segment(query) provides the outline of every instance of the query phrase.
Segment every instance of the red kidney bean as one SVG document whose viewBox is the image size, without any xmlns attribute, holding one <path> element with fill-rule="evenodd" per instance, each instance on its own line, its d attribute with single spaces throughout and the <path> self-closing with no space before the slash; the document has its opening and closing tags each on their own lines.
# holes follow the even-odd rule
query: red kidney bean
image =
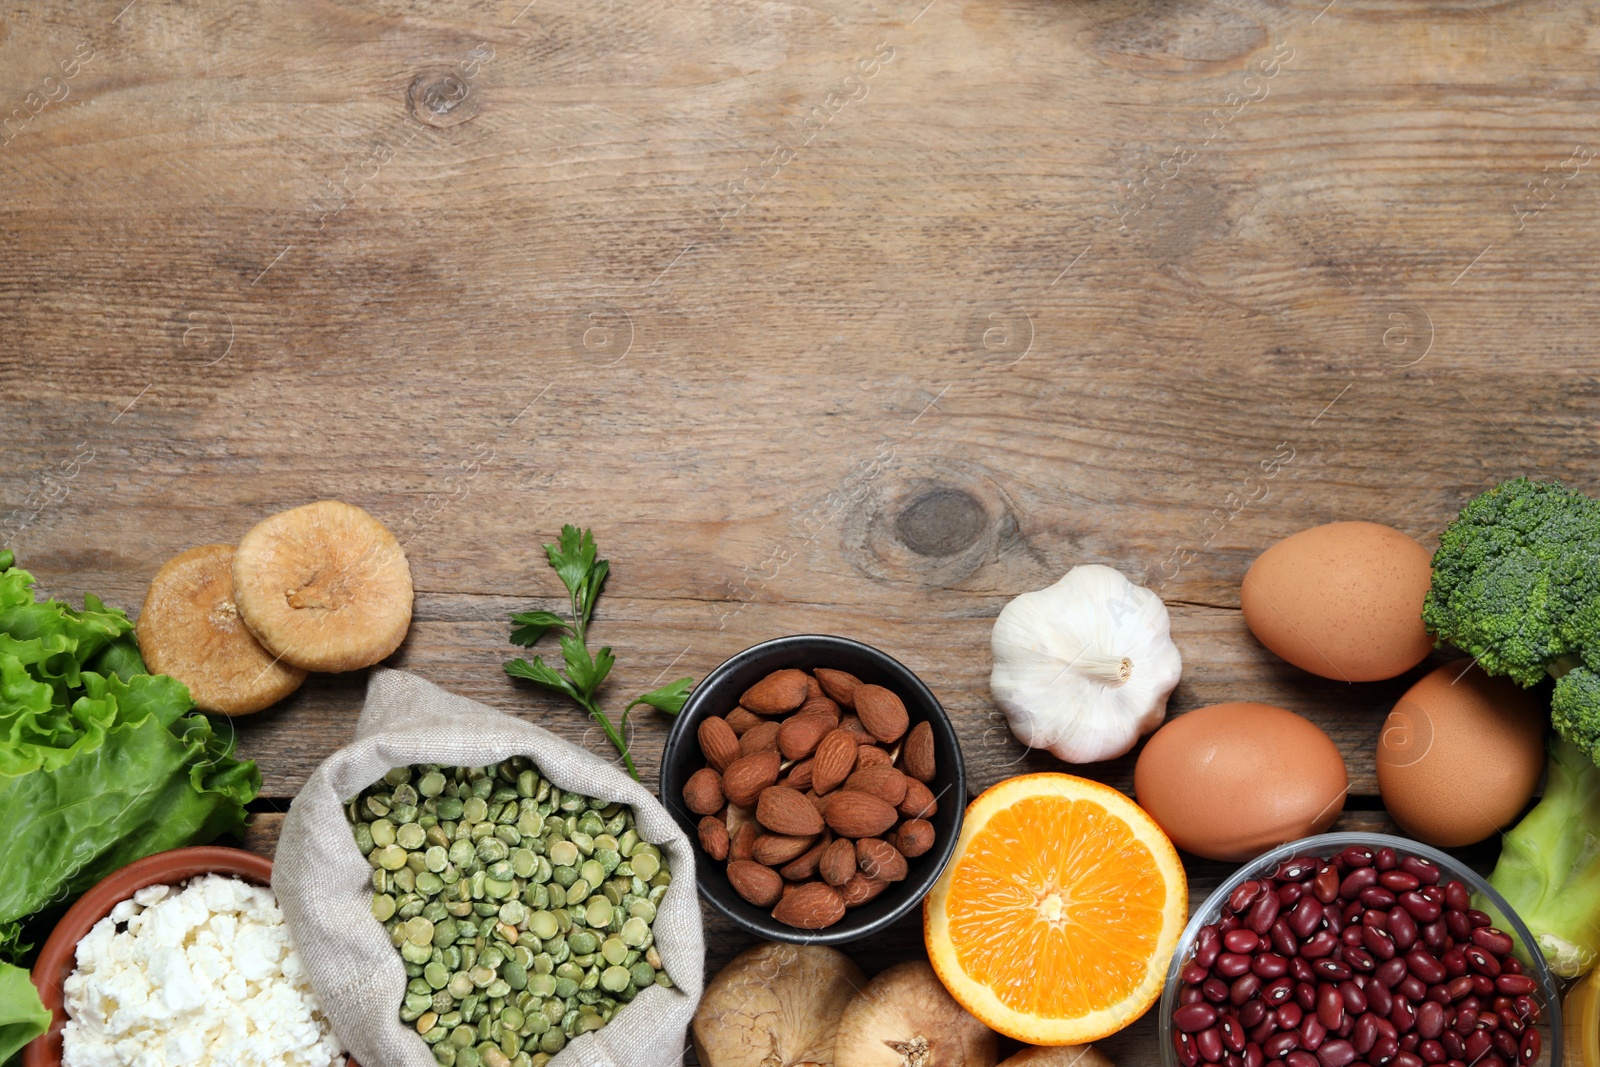
<svg viewBox="0 0 1600 1067">
<path fill-rule="evenodd" d="M 1355 970 L 1359 972 L 1371 972 L 1376 968 L 1377 964 L 1373 956 L 1363 947 L 1347 945 L 1341 957 Z M 1365 976 L 1357 975 L 1358 980 Z"/>
<path fill-rule="evenodd" d="M 1492 1039 L 1487 1031 L 1477 1030 L 1466 1036 L 1465 1047 L 1467 1058 L 1474 1061 L 1478 1060 L 1488 1052 L 1492 1045 Z"/>
<path fill-rule="evenodd" d="M 1259 1023 L 1252 1027 L 1248 1032 L 1249 1039 L 1255 1043 L 1260 1044 L 1278 1032 L 1278 1026 L 1271 1012 L 1267 1012 Z"/>
<path fill-rule="evenodd" d="M 1381 871 L 1387 871 L 1395 869 L 1399 862 L 1398 855 L 1392 847 L 1384 846 L 1376 851 L 1374 865 Z"/>
<path fill-rule="evenodd" d="M 1446 968 L 1447 977 L 1453 979 L 1467 974 L 1468 968 L 1464 952 L 1459 946 L 1452 946 L 1439 956 L 1439 961 Z"/>
<path fill-rule="evenodd" d="M 1359 925 L 1346 927 L 1340 934 L 1340 940 L 1345 946 L 1350 947 L 1361 945 L 1363 940 L 1363 927 Z"/>
<path fill-rule="evenodd" d="M 1519 975 L 1524 974 L 1521 962 L 1515 956 L 1506 956 L 1501 959 L 1502 969 L 1503 973 Z"/>
<path fill-rule="evenodd" d="M 1347 925 L 1340 910 L 1336 907 L 1324 909 L 1324 918 L 1325 928 L 1336 934 L 1340 933 Z"/>
<path fill-rule="evenodd" d="M 1391 1062 L 1393 1067 L 1425 1067 L 1424 1061 L 1412 1051 L 1399 1051 Z"/>
<path fill-rule="evenodd" d="M 1250 956 L 1237 953 L 1225 952 L 1219 956 L 1214 966 L 1216 973 L 1224 978 L 1231 979 L 1236 978 L 1250 971 L 1252 960 Z"/>
<path fill-rule="evenodd" d="M 1203 1002 L 1185 1006 L 1176 1010 L 1173 1014 L 1173 1023 L 1181 1032 L 1194 1033 L 1207 1029 L 1216 1023 L 1219 1014 L 1212 1005 Z"/>
<path fill-rule="evenodd" d="M 1315 1052 L 1327 1038 L 1327 1029 L 1315 1015 L 1308 1015 L 1303 1019 L 1299 1029 L 1302 1047 L 1308 1050 Z"/>
<path fill-rule="evenodd" d="M 1468 976 L 1462 976 L 1453 980 L 1446 985 L 1447 998 L 1449 1002 L 1455 1002 L 1471 995 L 1474 990 L 1474 980 Z"/>
<path fill-rule="evenodd" d="M 1422 886 L 1419 891 L 1424 897 L 1436 903 L 1440 904 L 1442 909 L 1446 899 L 1445 894 L 1445 888 L 1441 885 Z"/>
<path fill-rule="evenodd" d="M 1478 1028 L 1493 1031 L 1500 1029 L 1501 1024 L 1501 1020 L 1499 1015 L 1491 1010 L 1485 1010 L 1480 1012 L 1478 1022 Z"/>
<path fill-rule="evenodd" d="M 1223 939 L 1223 943 L 1227 952 L 1236 954 L 1243 953 L 1250 953 L 1256 950 L 1261 942 L 1260 936 L 1248 929 L 1238 929 L 1228 933 Z"/>
<path fill-rule="evenodd" d="M 1292 932 L 1301 938 L 1306 938 L 1320 926 L 1324 910 L 1322 903 L 1314 896 L 1308 896 L 1301 899 L 1287 915 L 1287 921 Z"/>
<path fill-rule="evenodd" d="M 1381 983 L 1375 981 L 1368 984 L 1364 991 L 1368 1001 L 1369 1010 L 1377 1015 L 1386 1017 L 1392 1008 L 1393 997 L 1388 988 Z"/>
<path fill-rule="evenodd" d="M 1466 909 L 1465 913 L 1469 921 L 1474 928 L 1487 927 L 1492 927 L 1492 919 L 1485 913 L 1480 910 L 1474 909 Z"/>
<path fill-rule="evenodd" d="M 1537 983 L 1532 979 L 1520 974 L 1503 973 L 1495 979 L 1496 990 L 1512 997 L 1531 994 L 1537 989 Z"/>
<path fill-rule="evenodd" d="M 1236 1007 L 1240 1007 L 1251 1001 L 1261 990 L 1263 983 L 1261 977 L 1251 973 L 1247 973 L 1236 980 L 1230 988 L 1229 997 L 1229 1002 Z"/>
<path fill-rule="evenodd" d="M 1424 1039 L 1436 1039 L 1446 1028 L 1446 1014 L 1442 1004 L 1429 1000 L 1419 1005 L 1416 1010 L 1416 1029 Z"/>
<path fill-rule="evenodd" d="M 1360 867 L 1352 870 L 1341 881 L 1339 895 L 1344 898 L 1352 900 L 1358 898 L 1361 891 L 1376 884 L 1378 877 L 1378 872 L 1370 867 Z"/>
<path fill-rule="evenodd" d="M 1340 879 L 1336 868 L 1330 865 L 1323 865 L 1318 871 L 1312 882 L 1312 894 L 1323 904 L 1331 903 L 1337 898 Z"/>
<path fill-rule="evenodd" d="M 1435 1002 L 1442 1006 L 1451 1003 L 1447 985 L 1442 984 L 1436 984 L 1428 987 L 1425 995 L 1424 1002 Z"/>
<path fill-rule="evenodd" d="M 1247 1043 L 1247 1039 L 1243 1029 L 1235 1018 L 1227 1016 L 1221 1016 L 1218 1020 L 1217 1027 L 1220 1032 L 1225 1047 L 1230 1051 L 1236 1053 L 1242 1053 Z"/>
<path fill-rule="evenodd" d="M 1197 985 L 1209 976 L 1209 970 L 1192 961 L 1182 969 L 1180 977 L 1185 983 Z"/>
<path fill-rule="evenodd" d="M 1288 961 L 1285 957 L 1272 953 L 1264 953 L 1255 957 L 1250 964 L 1252 973 L 1264 979 L 1272 980 L 1282 976 L 1288 971 Z"/>
<path fill-rule="evenodd" d="M 1281 906 L 1285 908 L 1292 906 L 1299 901 L 1306 892 L 1300 883 L 1289 883 L 1279 887 L 1277 891 Z"/>
<path fill-rule="evenodd" d="M 1460 880 L 1451 880 L 1443 886 L 1445 904 L 1450 908 L 1464 912 L 1471 908 L 1471 893 Z"/>
<path fill-rule="evenodd" d="M 1379 1038 L 1375 1043 L 1368 1057 L 1368 1062 L 1372 1064 L 1391 1064 L 1394 1058 L 1399 1052 L 1398 1042 L 1393 1038 L 1385 1036 Z"/>
<path fill-rule="evenodd" d="M 1343 1001 L 1336 986 L 1324 983 L 1318 990 L 1317 1015 L 1320 1022 L 1329 1030 L 1336 1030 L 1345 1020 L 1345 1011 Z"/>
<path fill-rule="evenodd" d="M 1211 1063 L 1222 1062 L 1225 1052 L 1219 1031 L 1213 1027 L 1201 1031 L 1194 1035 L 1196 1045 L 1203 1059 Z"/>
<path fill-rule="evenodd" d="M 1222 937 L 1216 925 L 1208 925 L 1201 928 L 1197 936 L 1196 949 L 1193 962 L 1209 971 L 1222 949 Z"/>
<path fill-rule="evenodd" d="M 1364 991 L 1353 981 L 1346 981 L 1339 983 L 1338 988 L 1342 1000 L 1348 1013 L 1353 1017 L 1358 1016 L 1367 1010 L 1368 1004 Z"/>
<path fill-rule="evenodd" d="M 1447 1058 L 1444 1049 L 1438 1040 L 1423 1040 L 1419 1045 L 1416 1051 L 1418 1056 L 1427 1064 L 1434 1064 L 1443 1063 Z"/>
<path fill-rule="evenodd" d="M 1417 1016 L 1411 1004 L 1405 997 L 1398 997 L 1394 1001 L 1389 1018 L 1394 1025 L 1401 1034 L 1409 1033 L 1415 1026 Z"/>
<path fill-rule="evenodd" d="M 1280 901 L 1275 893 L 1263 893 L 1251 907 L 1244 924 L 1259 935 L 1268 932 L 1280 909 Z"/>
<path fill-rule="evenodd" d="M 1470 938 L 1473 944 L 1497 956 L 1504 956 L 1510 954 L 1515 946 L 1511 937 L 1498 930 L 1491 927 L 1481 927 L 1471 931 Z"/>
<path fill-rule="evenodd" d="M 1452 910 L 1446 912 L 1443 918 L 1447 930 L 1454 939 L 1459 942 L 1466 942 L 1472 930 L 1471 924 L 1463 912 Z"/>
<path fill-rule="evenodd" d="M 1244 912 L 1257 898 L 1265 888 L 1262 882 L 1252 879 L 1242 883 L 1233 890 L 1227 902 L 1227 908 L 1236 914 Z"/>
<path fill-rule="evenodd" d="M 1423 926 L 1420 931 L 1421 937 L 1430 952 L 1436 954 L 1443 951 L 1450 944 L 1451 939 L 1442 920 L 1436 920 Z"/>
<path fill-rule="evenodd" d="M 1438 919 L 1442 912 L 1441 906 L 1417 891 L 1409 891 L 1399 895 L 1397 899 L 1399 904 L 1415 919 L 1421 923 L 1430 923 Z"/>
<path fill-rule="evenodd" d="M 1444 966 L 1432 955 L 1420 948 L 1415 948 L 1406 955 L 1406 962 L 1411 973 L 1429 985 L 1445 980 L 1446 974 Z"/>
<path fill-rule="evenodd" d="M 1292 997 L 1296 982 L 1290 977 L 1279 977 L 1271 982 L 1263 989 L 1262 996 L 1270 1007 L 1275 1007 L 1287 1001 Z"/>
<path fill-rule="evenodd" d="M 1341 918 L 1346 925 L 1353 923 L 1359 920 L 1364 909 L 1358 900 L 1352 900 L 1345 905 L 1341 913 Z"/>
<path fill-rule="evenodd" d="M 1473 985 L 1474 994 L 1479 997 L 1491 996 L 1495 991 L 1494 980 L 1485 975 L 1474 975 L 1470 976 Z"/>
<path fill-rule="evenodd" d="M 1384 926 L 1394 941 L 1397 950 L 1407 951 L 1416 940 L 1418 933 L 1418 928 L 1411 914 L 1402 907 L 1397 907 L 1386 913 Z"/>
<path fill-rule="evenodd" d="M 1407 970 L 1404 958 L 1388 958 L 1384 963 L 1380 964 L 1374 974 L 1375 981 L 1391 989 L 1407 976 Z"/>
<path fill-rule="evenodd" d="M 1425 999 L 1427 986 L 1415 974 L 1407 974 L 1395 988 L 1395 993 L 1415 1003 Z"/>
<path fill-rule="evenodd" d="M 1519 1047 L 1517 1062 L 1523 1065 L 1531 1064 L 1538 1060 L 1540 1054 L 1542 1042 L 1541 1036 L 1537 1030 L 1530 1028 L 1523 1035 Z"/>
<path fill-rule="evenodd" d="M 1276 1018 L 1279 1026 L 1285 1030 L 1297 1030 L 1306 1014 L 1297 1001 L 1290 1001 L 1277 1009 Z"/>
<path fill-rule="evenodd" d="M 1418 889 L 1422 882 L 1413 874 L 1398 870 L 1389 870 L 1380 873 L 1378 885 L 1395 893 Z"/>
<path fill-rule="evenodd" d="M 1537 1021 L 1539 1014 L 1538 1005 L 1529 995 L 1518 995 L 1513 1001 L 1513 1010 L 1516 1015 L 1523 1019 L 1530 1021 Z"/>
<path fill-rule="evenodd" d="M 1178 1001 L 1180 1005 L 1184 1005 L 1203 1001 L 1203 994 L 1201 988 L 1195 985 L 1186 985 L 1180 989 Z"/>
<path fill-rule="evenodd" d="M 1190 1034 L 1181 1030 L 1174 1030 L 1173 1035 L 1173 1043 L 1180 1062 L 1185 1067 L 1196 1067 L 1200 1060 L 1200 1055 L 1193 1038 Z"/>
<path fill-rule="evenodd" d="M 1297 1049 L 1288 1053 L 1284 1058 L 1286 1064 L 1290 1067 L 1319 1067 L 1316 1057 L 1310 1053 L 1300 1049 Z"/>
<path fill-rule="evenodd" d="M 1408 856 L 1401 859 L 1398 868 L 1416 876 L 1423 885 L 1435 884 L 1439 881 L 1440 873 L 1438 867 L 1429 861 L 1416 857 Z"/>
<path fill-rule="evenodd" d="M 1386 924 L 1386 913 L 1380 909 L 1365 909 L 1359 917 L 1359 921 L 1362 926 L 1368 926 L 1382 930 Z"/>
<path fill-rule="evenodd" d="M 1239 928 L 1240 924 L 1238 916 L 1230 914 L 1220 919 L 1217 925 L 1220 935 L 1224 935 L 1233 930 Z"/>
<path fill-rule="evenodd" d="M 1342 1039 L 1334 1039 L 1324 1043 L 1317 1051 L 1317 1057 L 1322 1067 L 1347 1067 L 1356 1060 L 1357 1054 L 1350 1041 Z"/>
<path fill-rule="evenodd" d="M 1456 1004 L 1456 1010 L 1459 1011 L 1469 1009 L 1476 1012 L 1484 1010 L 1484 1005 L 1477 996 L 1469 996 Z"/>
<path fill-rule="evenodd" d="M 1296 985 L 1295 1002 L 1304 1012 L 1311 1012 L 1315 1010 L 1316 1004 L 1316 986 L 1311 982 L 1301 982 Z"/>
<path fill-rule="evenodd" d="M 1381 1036 L 1395 1040 L 1399 1039 L 1400 1035 L 1397 1029 L 1387 1017 L 1383 1016 L 1379 1016 L 1375 1021 Z"/>
<path fill-rule="evenodd" d="M 1298 952 L 1300 942 L 1291 931 L 1285 918 L 1281 917 L 1275 920 L 1269 932 L 1270 939 L 1274 948 L 1278 954 L 1287 957 L 1294 957 Z"/>
<path fill-rule="evenodd" d="M 1465 1007 L 1458 1009 L 1452 1028 L 1458 1033 L 1464 1035 L 1470 1034 L 1477 1028 L 1478 1012 L 1476 1008 Z"/>
<path fill-rule="evenodd" d="M 1396 957 L 1397 947 L 1393 937 L 1388 932 L 1377 927 L 1365 925 L 1361 927 L 1363 943 L 1366 948 L 1377 959 L 1387 961 Z M 1401 969 L 1403 974 L 1404 968 L 1403 962 Z"/>
<path fill-rule="evenodd" d="M 1441 1036 L 1440 1040 L 1448 1055 L 1454 1059 L 1463 1059 L 1465 1055 L 1465 1047 L 1464 1040 L 1461 1035 L 1453 1030 L 1445 1030 Z"/>
<path fill-rule="evenodd" d="M 1239 1012 L 1239 1022 L 1248 1029 L 1252 1029 L 1261 1023 L 1268 1013 L 1268 1006 L 1262 999 L 1258 998 L 1249 1001 L 1241 1006 Z"/>
<path fill-rule="evenodd" d="M 1202 990 L 1205 1000 L 1215 1004 L 1226 1002 L 1229 989 L 1228 984 L 1215 977 L 1211 977 L 1202 986 Z"/>
<path fill-rule="evenodd" d="M 1311 968 L 1309 960 L 1297 956 L 1289 961 L 1289 974 L 1298 981 L 1310 982 L 1315 980 L 1315 975 Z"/>
<path fill-rule="evenodd" d="M 1364 907 L 1386 910 L 1395 906 L 1397 901 L 1396 895 L 1380 887 L 1375 886 L 1363 890 L 1357 899 Z"/>
<path fill-rule="evenodd" d="M 1378 1038 L 1379 1034 L 1375 1018 L 1371 1013 L 1365 1013 L 1358 1018 L 1352 1032 L 1351 1041 L 1353 1046 L 1359 1054 L 1364 1055 L 1370 1051 Z"/>
<path fill-rule="evenodd" d="M 1351 978 L 1353 972 L 1349 966 L 1340 960 L 1331 958 L 1318 960 L 1313 964 L 1313 970 L 1319 979 L 1330 980 L 1337 982 Z"/>
<path fill-rule="evenodd" d="M 1331 954 L 1338 943 L 1338 937 L 1332 931 L 1325 929 L 1315 934 L 1300 946 L 1300 957 L 1309 961 L 1324 958 Z"/>
<path fill-rule="evenodd" d="M 1265 1060 L 1260 1044 L 1251 1041 L 1246 1047 L 1243 1053 L 1243 1067 L 1263 1067 Z"/>
<path fill-rule="evenodd" d="M 1269 1038 L 1262 1046 L 1265 1055 L 1274 1059 L 1283 1059 L 1291 1052 L 1299 1047 L 1299 1035 L 1293 1031 L 1282 1031 Z"/>
<path fill-rule="evenodd" d="M 1358 868 L 1372 866 L 1375 856 L 1374 850 L 1368 847 L 1359 845 L 1350 845 L 1339 856 L 1348 866 Z"/>
<path fill-rule="evenodd" d="M 1274 877 L 1281 882 L 1297 882 L 1313 875 L 1320 866 L 1322 861 L 1315 857 L 1294 857 L 1281 863 Z"/>
<path fill-rule="evenodd" d="M 1498 976 L 1501 972 L 1500 964 L 1494 955 L 1477 945 L 1472 945 L 1464 950 L 1462 954 L 1467 965 L 1474 971 L 1492 978 Z"/>
</svg>

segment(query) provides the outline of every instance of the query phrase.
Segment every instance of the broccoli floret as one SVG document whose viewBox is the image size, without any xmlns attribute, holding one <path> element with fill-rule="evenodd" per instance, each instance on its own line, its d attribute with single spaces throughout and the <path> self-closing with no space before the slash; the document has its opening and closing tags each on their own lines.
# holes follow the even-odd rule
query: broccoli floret
<svg viewBox="0 0 1600 1067">
<path fill-rule="evenodd" d="M 1475 498 L 1444 531 L 1432 561 L 1433 579 L 1422 610 L 1424 623 L 1437 638 L 1470 654 L 1487 673 L 1508 676 L 1528 688 L 1551 676 L 1557 678 L 1554 721 L 1558 731 L 1600 761 L 1600 556 L 1600 503 L 1555 481 L 1534 481 L 1524 477 L 1508 481 Z"/>
<path fill-rule="evenodd" d="M 1555 738 L 1552 743 L 1544 799 L 1504 836 L 1502 852 L 1490 881 L 1528 926 L 1554 973 L 1571 978 L 1587 972 L 1600 958 L 1600 767 L 1573 742 Z"/>
</svg>

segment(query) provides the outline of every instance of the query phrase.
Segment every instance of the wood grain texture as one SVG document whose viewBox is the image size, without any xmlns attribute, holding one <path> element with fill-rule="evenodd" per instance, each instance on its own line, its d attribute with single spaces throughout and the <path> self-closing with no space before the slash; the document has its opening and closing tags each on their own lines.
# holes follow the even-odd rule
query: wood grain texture
<svg viewBox="0 0 1600 1067">
<path fill-rule="evenodd" d="M 408 548 L 418 592 L 415 626 L 394 664 L 595 745 L 577 712 L 502 677 L 507 612 L 558 603 L 538 546 L 568 520 L 591 524 L 615 571 L 595 629 L 620 657 L 610 694 L 622 698 L 783 632 L 836 632 L 878 644 L 920 671 L 953 714 L 978 790 L 1012 773 L 1057 766 L 1013 743 L 988 698 L 988 626 L 1006 600 L 1084 562 L 1108 563 L 1160 590 L 1186 663 L 1175 713 L 1229 698 L 1279 702 L 1318 721 L 1346 753 L 1359 819 L 1374 818 L 1373 746 L 1382 715 L 1412 678 L 1355 687 L 1312 679 L 1269 656 L 1242 627 L 1237 584 L 1254 555 L 1289 532 L 1338 518 L 1389 522 L 1432 547 L 1441 526 L 1473 493 L 1516 473 L 1556 476 L 1597 492 L 1595 243 L 1594 13 L 1579 3 L 1512 0 L 897 0 L 879 5 L 768 0 L 544 0 L 186 5 L 173 0 L 72 0 L 0 13 L 0 534 L 50 594 L 136 607 L 159 564 L 190 544 L 234 540 L 267 513 L 325 496 L 352 500 L 385 520 Z M 315 677 L 290 702 L 234 725 L 273 798 L 286 799 L 351 732 L 364 678 Z M 1108 1043 L 1124 1067 L 1158 1062 L 1148 1021 Z M 650 778 L 667 723 L 645 714 L 633 739 Z M 865 945 L 864 958 L 898 959 L 918 950 L 910 926 Z M 1084 771 L 1129 789 L 1131 757 Z M 713 921 L 713 967 L 743 946 Z M 270 849 L 270 817 L 251 844 Z"/>
</svg>

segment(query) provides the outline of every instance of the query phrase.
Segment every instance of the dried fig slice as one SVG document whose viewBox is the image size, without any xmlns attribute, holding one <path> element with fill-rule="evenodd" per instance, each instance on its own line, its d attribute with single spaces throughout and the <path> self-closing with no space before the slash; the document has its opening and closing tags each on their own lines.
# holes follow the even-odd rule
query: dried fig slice
<svg viewBox="0 0 1600 1067">
<path fill-rule="evenodd" d="M 916 960 L 898 964 L 879 974 L 847 1005 L 841 1017 L 835 1042 L 834 1067 L 994 1067 L 998 1059 L 997 1036 L 958 1004 L 946 990 L 927 961 Z"/>
<path fill-rule="evenodd" d="M 307 672 L 279 660 L 261 646 L 242 621 L 233 597 L 232 563 L 236 552 L 233 545 L 213 544 L 189 548 L 163 565 L 151 582 L 135 628 L 141 654 L 151 671 L 172 676 L 185 684 L 200 710 L 237 717 L 259 711 L 292 694 L 302 684 Z"/>
<path fill-rule="evenodd" d="M 736 956 L 708 985 L 692 1022 L 692 1040 L 702 1067 L 834 1067 L 835 1034 L 841 1011 L 866 981 L 860 969 L 841 952 L 827 947 L 765 943 Z"/>
<path fill-rule="evenodd" d="M 405 553 L 391 532 L 361 507 L 326 499 L 273 515 L 252 528 L 242 539 L 233 560 L 233 592 L 243 620 L 266 650 L 305 670 L 342 672 L 372 665 L 392 653 L 403 641 L 411 620 L 413 588 Z"/>
</svg>

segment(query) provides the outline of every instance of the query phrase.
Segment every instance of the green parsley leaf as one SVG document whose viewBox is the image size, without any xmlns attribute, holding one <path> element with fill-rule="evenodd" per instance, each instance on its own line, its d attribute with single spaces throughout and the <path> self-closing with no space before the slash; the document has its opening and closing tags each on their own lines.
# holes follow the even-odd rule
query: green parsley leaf
<svg viewBox="0 0 1600 1067">
<path fill-rule="evenodd" d="M 566 630 L 572 629 L 561 617 L 552 612 L 540 610 L 526 612 L 514 613 L 510 616 L 512 622 L 519 625 L 511 632 L 510 639 L 511 643 L 525 647 L 533 646 L 549 629 Z"/>
<path fill-rule="evenodd" d="M 693 678 L 685 677 L 638 697 L 628 705 L 628 710 L 635 706 L 643 704 L 672 715 L 679 713 L 686 702 L 693 683 Z"/>
</svg>

